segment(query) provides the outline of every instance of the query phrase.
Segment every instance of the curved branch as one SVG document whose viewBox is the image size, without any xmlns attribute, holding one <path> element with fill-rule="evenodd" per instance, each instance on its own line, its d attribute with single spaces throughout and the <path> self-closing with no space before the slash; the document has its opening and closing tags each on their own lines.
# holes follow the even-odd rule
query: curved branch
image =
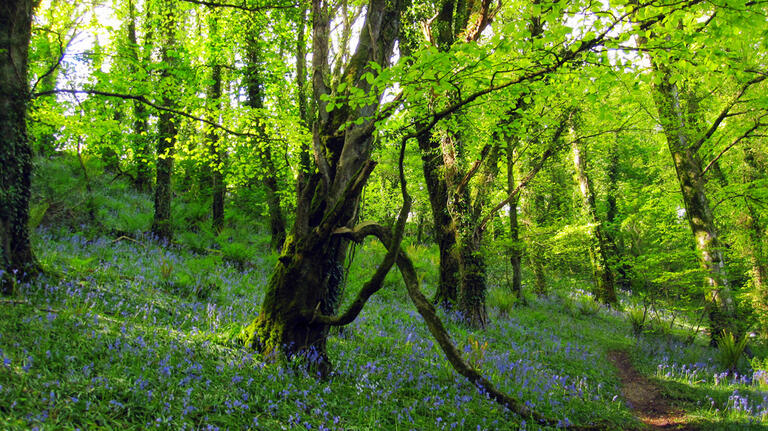
<svg viewBox="0 0 768 431">
<path fill-rule="evenodd" d="M 397 220 L 394 234 L 385 246 L 388 251 L 383 260 L 372 277 L 363 287 L 356 298 L 344 314 L 338 316 L 314 315 L 309 319 L 310 323 L 317 322 L 333 326 L 341 326 L 351 323 L 359 315 L 369 298 L 383 287 L 384 278 L 395 262 L 399 251 L 407 220 L 412 204 L 412 199 L 407 191 L 407 185 L 404 172 L 404 162 L 407 139 L 402 139 L 399 158 L 399 175 L 404 202 Z M 333 234 L 342 235 L 351 240 L 360 243 L 366 236 L 384 236 L 376 234 L 384 231 L 383 227 L 373 222 L 364 222 L 352 228 L 342 227 L 335 230 Z"/>
<path fill-rule="evenodd" d="M 730 144 L 720 151 L 717 156 L 712 159 L 702 171 L 702 175 L 706 174 L 713 165 L 728 151 L 738 144 L 742 140 L 747 138 L 755 131 L 765 124 L 761 124 L 758 120 L 755 125 L 746 131 Z"/>
<path fill-rule="evenodd" d="M 216 8 L 230 8 L 250 12 L 257 12 L 266 10 L 287 9 L 295 8 L 300 6 L 299 3 L 292 3 L 273 5 L 252 6 L 241 5 L 230 3 L 222 3 L 204 0 L 181 0 L 188 3 L 189 3 L 211 7 Z"/>
<path fill-rule="evenodd" d="M 54 90 L 38 92 L 33 94 L 32 98 L 42 97 L 57 94 L 69 94 L 73 95 L 84 94 L 95 95 L 136 101 L 149 106 L 159 111 L 167 112 L 187 118 L 191 120 L 202 122 L 216 129 L 219 129 L 231 135 L 243 137 L 252 137 L 264 139 L 262 135 L 244 132 L 239 132 L 228 128 L 213 121 L 201 117 L 197 117 L 189 113 L 157 104 L 142 96 L 94 90 L 56 89 L 55 89 Z"/>
<path fill-rule="evenodd" d="M 485 392 L 494 400 L 514 412 L 524 417 L 533 417 L 540 422 L 550 424 L 554 422 L 547 419 L 530 409 L 522 402 L 496 389 L 492 383 L 464 361 L 439 317 L 433 305 L 420 290 L 418 278 L 411 259 L 400 246 L 396 261 L 410 297 L 417 310 L 425 321 L 429 330 L 446 356 L 449 362 L 458 373 L 465 377 L 479 389 Z M 352 230 L 342 232 L 352 238 L 362 238 L 370 235 L 375 236 L 386 246 L 391 247 L 394 243 L 388 229 L 375 223 L 369 223 Z"/>
<path fill-rule="evenodd" d="M 728 105 L 723 108 L 723 109 L 706 132 L 691 146 L 691 151 L 695 153 L 700 149 L 704 142 L 712 136 L 718 128 L 724 119 L 728 117 L 730 111 L 733 107 L 750 87 L 755 84 L 759 83 L 766 79 L 766 76 L 759 76 L 744 84 L 736 95 Z"/>
</svg>

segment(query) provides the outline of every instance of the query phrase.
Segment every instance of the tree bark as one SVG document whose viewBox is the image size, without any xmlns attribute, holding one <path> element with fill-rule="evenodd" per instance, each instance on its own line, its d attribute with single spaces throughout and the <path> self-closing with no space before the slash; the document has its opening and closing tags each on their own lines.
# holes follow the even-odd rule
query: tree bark
<svg viewBox="0 0 768 431">
<path fill-rule="evenodd" d="M 573 135 L 572 149 L 575 171 L 575 177 L 582 199 L 582 210 L 589 227 L 588 233 L 590 241 L 589 246 L 589 253 L 595 285 L 594 295 L 597 300 L 605 304 L 617 304 L 617 299 L 615 291 L 613 272 L 609 263 L 608 247 L 603 225 L 597 213 L 594 194 L 593 194 L 591 182 L 586 169 L 586 156 L 582 141 L 576 138 L 579 119 L 578 113 L 573 113 L 571 117 L 572 137 Z"/>
<path fill-rule="evenodd" d="M 434 299 L 435 303 L 446 309 L 451 309 L 458 299 L 459 277 L 459 264 L 456 232 L 452 217 L 447 208 L 448 200 L 448 188 L 444 177 L 443 160 L 440 148 L 439 141 L 433 140 L 427 133 L 418 135 L 417 140 L 421 153 L 423 171 L 429 197 L 434 229 L 435 240 L 438 246 L 440 255 L 439 268 L 439 280 Z"/>
<path fill-rule="evenodd" d="M 37 263 L 31 248 L 28 227 L 30 188 L 32 168 L 32 152 L 26 131 L 26 111 L 29 94 L 29 86 L 27 81 L 28 65 L 28 53 L 31 31 L 31 24 L 35 2 L 30 0 L 7 0 L 0 8 L 0 133 L 4 139 L 0 148 L 0 230 L 0 294 L 11 294 L 15 284 L 14 279 L 22 279 L 31 276 L 38 271 Z"/>
<path fill-rule="evenodd" d="M 483 240 L 485 229 L 478 224 L 482 221 L 482 212 L 488 202 L 488 197 L 498 172 L 499 146 L 500 140 L 498 134 L 494 134 L 492 143 L 481 152 L 481 159 L 478 163 L 482 163 L 482 175 L 475 188 L 473 201 L 469 202 L 469 196 L 462 196 L 461 183 L 456 194 L 457 203 L 456 208 L 460 206 L 460 201 L 467 200 L 467 204 L 471 206 L 456 214 L 458 228 L 460 235 L 460 270 L 461 280 L 458 309 L 464 317 L 466 323 L 473 327 L 484 328 L 488 322 L 488 318 L 486 306 L 487 274 L 485 256 L 483 252 Z M 467 181 L 470 173 L 466 173 L 462 184 Z M 476 169 L 477 165 L 469 170 Z"/>
<path fill-rule="evenodd" d="M 431 137 L 434 130 L 424 130 L 417 138 L 423 161 L 422 165 L 432 210 L 435 236 L 440 252 L 440 277 L 434 299 L 435 303 L 447 309 L 452 308 L 460 299 L 463 282 L 477 283 L 481 281 L 485 284 L 485 265 L 477 243 L 469 238 L 471 227 L 467 226 L 467 237 L 462 246 L 458 240 L 460 235 L 457 231 L 462 222 L 458 218 L 467 218 L 471 209 L 470 195 L 466 186 L 461 196 L 454 196 L 455 185 L 464 175 L 456 155 L 460 150 L 460 136 L 444 130 L 441 139 Z M 464 0 L 443 0 L 437 6 L 438 12 L 432 23 L 429 35 L 435 35 L 426 41 L 442 51 L 448 51 L 455 42 L 463 35 L 465 41 L 474 40 L 488 24 L 487 20 L 470 24 L 471 13 L 487 14 L 490 7 L 490 2 L 468 2 Z M 413 40 L 400 45 L 407 55 Z M 483 311 L 477 309 L 468 314 L 479 316 L 485 316 L 483 303 Z M 470 300 L 468 295 L 464 301 L 467 306 L 477 300 Z M 454 97 L 448 93 L 447 98 Z"/>
<path fill-rule="evenodd" d="M 332 233 L 339 228 L 351 227 L 355 218 L 362 189 L 375 165 L 370 159 L 375 126 L 371 116 L 378 109 L 380 102 L 354 108 L 344 104 L 327 107 L 330 88 L 328 53 L 330 38 L 330 23 L 329 4 L 321 0 L 313 0 L 313 89 L 319 117 L 314 125 L 313 144 L 315 161 L 319 172 L 312 176 L 299 195 L 293 227 L 268 285 L 260 314 L 249 328 L 249 344 L 268 356 L 300 356 L 315 366 L 322 375 L 330 366 L 326 353 L 327 323 L 312 321 L 316 310 L 331 316 L 337 309 L 347 240 Z M 371 0 L 367 8 L 365 21 L 356 50 L 340 77 L 342 81 L 368 92 L 372 88 L 362 76 L 367 73 L 377 73 L 369 66 L 372 61 L 384 68 L 388 66 L 398 32 L 403 2 L 387 0 Z M 344 128 L 345 123 L 359 119 L 358 123 Z"/>
<path fill-rule="evenodd" d="M 172 237 L 171 202 L 172 198 L 172 174 L 174 163 L 175 144 L 177 139 L 178 128 L 173 114 L 163 110 L 158 119 L 158 132 L 155 193 L 154 200 L 154 217 L 151 231 L 160 239 L 164 241 L 170 241 Z M 160 54 L 163 65 L 161 76 L 161 82 L 167 87 L 162 91 L 161 102 L 163 106 L 174 108 L 177 100 L 172 95 L 173 68 L 177 64 L 176 55 L 170 52 L 175 48 L 176 42 L 175 34 L 176 28 L 176 21 L 173 1 L 165 0 L 161 6 L 161 29 L 163 41 Z"/>
</svg>

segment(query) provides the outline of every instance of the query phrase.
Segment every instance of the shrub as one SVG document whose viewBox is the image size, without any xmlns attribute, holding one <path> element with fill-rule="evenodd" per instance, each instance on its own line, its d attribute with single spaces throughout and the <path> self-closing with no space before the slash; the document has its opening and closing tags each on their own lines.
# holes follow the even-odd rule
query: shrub
<svg viewBox="0 0 768 431">
<path fill-rule="evenodd" d="M 491 289 L 488 298 L 488 304 L 492 307 L 497 308 L 501 316 L 509 316 L 517 303 L 518 299 L 515 295 L 502 289 Z"/>
<path fill-rule="evenodd" d="M 232 242 L 230 243 L 225 243 L 221 244 L 221 251 L 224 259 L 234 264 L 238 269 L 242 270 L 250 263 L 253 258 L 253 252 L 248 245 L 240 242 Z"/>
<path fill-rule="evenodd" d="M 646 318 L 647 316 L 646 309 L 633 308 L 629 311 L 628 315 L 632 328 L 634 334 L 638 335 L 642 332 L 646 325 Z"/>
<path fill-rule="evenodd" d="M 718 339 L 718 353 L 717 357 L 720 364 L 725 370 L 731 372 L 736 371 L 737 367 L 746 347 L 747 337 L 743 337 L 739 340 L 734 334 L 726 330 L 723 330 Z"/>
<path fill-rule="evenodd" d="M 586 316 L 593 316 L 597 314 L 600 310 L 601 306 L 593 299 L 589 297 L 581 297 L 578 301 L 578 311 L 581 315 Z"/>
</svg>

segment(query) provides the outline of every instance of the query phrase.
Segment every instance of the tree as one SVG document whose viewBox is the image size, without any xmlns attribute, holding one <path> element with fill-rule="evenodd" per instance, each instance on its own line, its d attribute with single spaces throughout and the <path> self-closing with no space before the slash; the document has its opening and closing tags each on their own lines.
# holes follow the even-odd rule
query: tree
<svg viewBox="0 0 768 431">
<path fill-rule="evenodd" d="M 133 101 L 133 133 L 132 137 L 136 172 L 133 181 L 137 190 L 147 193 L 152 190 L 151 173 L 151 159 L 152 153 L 148 135 L 149 131 L 149 114 L 144 104 L 139 101 Z M 129 67 L 129 71 L 137 83 L 142 81 L 139 76 L 140 66 L 149 60 L 149 52 L 142 55 L 141 48 L 138 42 L 136 27 L 137 16 L 133 1 L 128 0 L 128 17 L 127 28 L 128 54 L 132 62 Z M 151 30 L 151 8 L 147 4 L 147 15 L 145 21 L 147 28 L 144 37 L 144 51 L 150 51 L 153 34 Z M 134 94 L 144 94 L 140 85 L 136 85 L 133 89 Z"/>
<path fill-rule="evenodd" d="M 170 111 L 163 111 L 158 118 L 158 128 L 156 174 L 156 179 L 154 199 L 154 216 L 152 226 L 152 232 L 163 240 L 169 241 L 172 237 L 171 205 L 172 193 L 172 177 L 174 161 L 175 145 L 177 140 L 178 128 L 175 116 Z M 160 19 L 161 39 L 160 55 L 163 65 L 161 71 L 161 93 L 160 98 L 162 106 L 169 107 L 173 109 L 177 106 L 177 98 L 174 93 L 178 94 L 175 85 L 179 85 L 173 78 L 175 70 L 179 63 L 176 48 L 176 16 L 174 0 L 161 0 L 159 21 Z"/>
<path fill-rule="evenodd" d="M 348 94 L 353 87 L 370 93 L 372 86 L 366 78 L 387 66 L 391 58 L 400 23 L 400 15 L 405 5 L 399 1 L 370 0 L 363 27 L 368 30 L 360 34 L 357 48 L 338 77 L 337 89 L 332 87 L 329 64 L 330 20 L 330 5 L 322 0 L 313 0 L 313 44 L 312 73 L 314 100 L 318 107 L 318 118 L 314 126 L 313 143 L 315 161 L 318 171 L 311 177 L 298 196 L 294 223 L 278 263 L 269 281 L 260 314 L 251 327 L 250 344 L 267 355 L 303 356 L 318 366 L 321 372 L 328 370 L 326 343 L 329 325 L 316 319 L 315 314 L 333 315 L 337 310 L 343 262 L 347 247 L 347 240 L 334 233 L 338 228 L 353 227 L 362 187 L 376 164 L 370 159 L 375 127 L 373 115 L 378 111 L 381 95 L 380 90 L 371 101 L 358 106 L 346 104 L 334 105 L 329 98 L 340 94 Z"/>
<path fill-rule="evenodd" d="M 595 198 L 591 181 L 587 173 L 587 157 L 584 142 L 576 136 L 581 125 L 580 114 L 576 111 L 571 113 L 570 121 L 572 134 L 574 138 L 572 142 L 572 151 L 575 170 L 575 179 L 582 198 L 582 210 L 589 227 L 588 235 L 590 240 L 589 252 L 595 285 L 595 295 L 596 299 L 606 304 L 616 304 L 617 300 L 614 283 L 614 277 L 609 256 L 609 248 L 604 227 L 597 213 Z"/>
<path fill-rule="evenodd" d="M 32 151 L 27 137 L 26 112 L 29 95 L 29 86 L 27 81 L 28 57 L 33 10 L 37 3 L 31 0 L 11 0 L 0 6 L 0 133 L 4 137 L 0 149 L 0 221 L 0 292 L 7 294 L 12 292 L 13 279 L 27 277 L 37 272 L 37 264 L 31 248 L 28 227 L 30 188 L 32 168 Z"/>
<path fill-rule="evenodd" d="M 280 251 L 286 239 L 286 223 L 279 194 L 278 173 L 272 158 L 272 151 L 265 126 L 259 123 L 264 109 L 264 81 L 263 60 L 261 52 L 260 39 L 261 32 L 256 28 L 257 16 L 248 16 L 248 29 L 245 45 L 245 57 L 246 65 L 244 73 L 244 81 L 248 97 L 247 104 L 254 112 L 258 137 L 252 143 L 258 159 L 259 169 L 259 177 L 263 179 L 266 190 L 267 204 L 270 223 L 271 245 L 272 249 Z"/>
<path fill-rule="evenodd" d="M 657 49 L 659 45 L 666 46 L 673 34 L 666 31 L 663 36 L 655 33 L 651 39 L 643 37 L 639 39 L 640 45 L 649 52 L 653 69 L 653 97 L 676 172 L 685 209 L 685 214 L 694 239 L 700 265 L 705 272 L 705 279 L 709 292 L 709 315 L 712 343 L 715 344 L 722 330 L 734 331 L 736 327 L 736 306 L 731 283 L 728 277 L 723 245 L 720 239 L 711 205 L 707 196 L 705 170 L 700 149 L 721 126 L 726 118 L 732 116 L 734 107 L 750 89 L 765 80 L 766 76 L 754 70 L 743 73 L 736 90 L 719 110 L 719 114 L 708 124 L 701 106 L 701 97 L 697 84 L 690 82 L 686 74 L 675 68 L 681 56 L 691 61 L 692 53 L 681 50 L 666 52 Z M 700 40 L 695 44 L 685 44 L 706 47 L 713 41 L 706 39 L 719 36 L 716 31 L 711 34 L 708 27 L 711 22 L 721 19 L 715 12 L 705 23 L 691 25 L 690 30 Z M 684 16 L 670 17 L 671 23 L 678 23 L 673 28 L 684 28 Z M 701 68 L 718 67 L 705 61 Z M 674 33 L 675 37 L 686 37 L 687 32 Z M 707 13 L 707 11 L 692 11 L 692 15 Z M 734 19 L 734 15 L 728 14 L 724 20 Z M 724 41 L 719 38 L 718 45 Z"/>
</svg>

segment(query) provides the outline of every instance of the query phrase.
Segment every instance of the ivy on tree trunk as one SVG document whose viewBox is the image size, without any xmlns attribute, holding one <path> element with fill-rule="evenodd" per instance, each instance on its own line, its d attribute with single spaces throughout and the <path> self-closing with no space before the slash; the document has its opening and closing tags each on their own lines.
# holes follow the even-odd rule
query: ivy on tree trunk
<svg viewBox="0 0 768 431">
<path fill-rule="evenodd" d="M 29 90 L 27 79 L 29 43 L 32 17 L 35 2 L 30 0 L 7 0 L 0 8 L 0 134 L 3 140 L 0 148 L 0 230 L 0 293 L 8 294 L 12 292 L 14 280 L 30 276 L 37 271 L 37 264 L 31 248 L 28 227 L 30 188 L 32 168 L 32 152 L 28 139 L 26 127 L 26 112 Z"/>
</svg>

